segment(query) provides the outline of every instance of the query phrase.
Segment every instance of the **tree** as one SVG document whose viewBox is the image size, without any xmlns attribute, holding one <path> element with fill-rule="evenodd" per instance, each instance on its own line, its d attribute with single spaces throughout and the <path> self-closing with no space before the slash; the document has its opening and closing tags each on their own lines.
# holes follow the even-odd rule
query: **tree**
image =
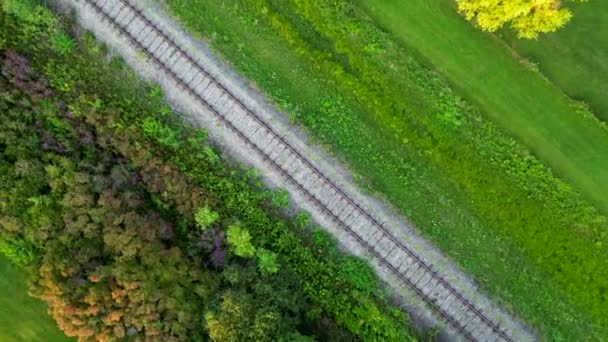
<svg viewBox="0 0 608 342">
<path fill-rule="evenodd" d="M 475 22 L 476 25 L 484 31 L 494 32 L 508 23 L 516 30 L 519 38 L 536 39 L 540 33 L 552 32 L 564 26 L 572 18 L 572 13 L 567 9 L 562 7 L 562 0 L 537 0 L 533 1 L 527 0 L 456 0 L 458 5 L 458 10 L 465 16 L 467 20 Z M 588 1 L 586 0 L 570 0 L 573 1 Z"/>
<path fill-rule="evenodd" d="M 201 340 L 203 336 L 198 326 L 205 302 L 217 291 L 217 274 L 201 270 L 197 262 L 188 258 L 179 248 L 161 241 L 160 233 L 165 225 L 162 218 L 148 207 L 141 194 L 142 189 L 130 181 L 135 178 L 126 165 L 121 164 L 110 155 L 98 158 L 109 163 L 95 165 L 96 174 L 88 174 L 81 170 L 75 171 L 73 163 L 66 171 L 56 173 L 64 186 L 56 188 L 66 192 L 61 197 L 63 228 L 54 230 L 52 238 L 44 247 L 44 253 L 39 263 L 38 274 L 31 287 L 33 294 L 46 301 L 51 314 L 65 334 L 85 340 L 94 336 L 99 340 L 111 340 L 137 336 L 141 339 L 156 340 Z M 114 188 L 116 175 L 111 174 L 118 168 L 125 171 L 121 192 Z M 105 188 L 95 188 L 105 184 Z"/>
<path fill-rule="evenodd" d="M 258 260 L 258 267 L 262 273 L 274 274 L 274 273 L 278 272 L 279 266 L 278 268 L 277 256 L 276 254 L 263 248 L 259 248 L 256 253 Z"/>
<path fill-rule="evenodd" d="M 251 242 L 251 237 L 248 230 L 244 229 L 237 225 L 232 225 L 228 227 L 227 236 L 227 240 L 231 247 L 233 252 L 238 256 L 245 257 L 251 257 L 255 255 L 255 248 Z"/>
<path fill-rule="evenodd" d="M 211 225 L 216 222 L 219 218 L 219 214 L 208 207 L 204 206 L 197 211 L 195 215 L 195 220 L 200 229 L 203 230 L 207 229 Z"/>
<path fill-rule="evenodd" d="M 199 240 L 197 246 L 203 249 L 207 252 L 212 266 L 217 268 L 223 265 L 225 261 L 226 252 L 224 248 L 224 232 L 217 229 L 209 229 L 204 231 Z"/>
<path fill-rule="evenodd" d="M 221 296 L 219 307 L 205 312 L 204 320 L 210 341 L 286 341 L 290 337 L 300 336 L 300 340 L 305 341 L 304 337 L 297 332 L 296 327 L 297 319 L 292 318 L 295 312 L 290 312 L 292 307 L 297 309 L 299 305 L 297 300 L 283 304 L 281 296 L 285 294 L 281 287 L 277 287 L 263 279 L 256 284 L 251 292 L 243 288 L 236 290 L 228 290 Z M 293 292 L 287 291 L 286 298 L 292 299 Z"/>
<path fill-rule="evenodd" d="M 221 308 L 219 313 L 213 312 L 207 312 L 205 315 L 205 319 L 210 339 L 213 341 L 235 341 L 240 340 L 247 330 L 246 328 L 249 318 L 244 307 L 248 305 L 242 300 L 238 300 L 231 294 L 226 294 L 222 299 Z"/>
</svg>

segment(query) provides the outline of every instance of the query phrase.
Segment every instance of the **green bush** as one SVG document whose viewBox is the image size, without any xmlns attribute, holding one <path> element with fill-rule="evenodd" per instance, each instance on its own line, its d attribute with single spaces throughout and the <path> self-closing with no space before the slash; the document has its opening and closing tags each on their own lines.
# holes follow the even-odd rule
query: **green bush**
<svg viewBox="0 0 608 342">
<path fill-rule="evenodd" d="M 351 257 L 345 257 L 340 264 L 339 274 L 359 290 L 368 293 L 372 293 L 377 288 L 378 284 L 377 279 L 373 270 L 368 264 L 357 258 Z"/>
<path fill-rule="evenodd" d="M 204 206 L 197 211 L 194 218 L 196 222 L 200 229 L 204 230 L 214 223 L 219 219 L 219 214 L 211 209 L 207 206 Z"/>
<path fill-rule="evenodd" d="M 277 255 L 272 252 L 262 248 L 258 248 L 256 254 L 258 261 L 258 266 L 261 272 L 266 273 L 272 274 L 277 272 L 278 268 Z"/>
<path fill-rule="evenodd" d="M 255 248 L 251 242 L 251 237 L 248 231 L 244 229 L 238 225 L 231 225 L 227 231 L 227 240 L 233 249 L 235 254 L 241 257 L 253 257 L 255 254 Z"/>
</svg>

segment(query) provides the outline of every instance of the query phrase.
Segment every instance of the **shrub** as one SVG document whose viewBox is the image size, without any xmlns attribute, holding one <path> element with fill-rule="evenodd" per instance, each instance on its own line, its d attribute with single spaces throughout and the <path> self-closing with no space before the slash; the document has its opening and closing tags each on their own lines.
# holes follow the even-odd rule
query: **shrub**
<svg viewBox="0 0 608 342">
<path fill-rule="evenodd" d="M 201 230 L 205 230 L 219 219 L 219 214 L 208 207 L 204 205 L 204 207 L 198 209 L 195 215 L 195 221 Z"/>
<path fill-rule="evenodd" d="M 253 257 L 255 254 L 255 248 L 251 242 L 251 237 L 248 230 L 244 229 L 238 225 L 230 225 L 227 231 L 227 240 L 230 245 L 232 250 L 237 256 L 246 257 Z"/>
<path fill-rule="evenodd" d="M 258 261 L 258 266 L 261 272 L 264 273 L 273 274 L 277 272 L 279 268 L 277 260 L 277 255 L 270 251 L 263 248 L 258 248 L 256 254 Z"/>
</svg>

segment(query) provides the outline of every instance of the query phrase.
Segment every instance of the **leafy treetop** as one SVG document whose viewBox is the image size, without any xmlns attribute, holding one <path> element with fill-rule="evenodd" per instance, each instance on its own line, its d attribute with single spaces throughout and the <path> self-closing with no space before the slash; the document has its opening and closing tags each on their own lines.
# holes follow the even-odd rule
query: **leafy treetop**
<svg viewBox="0 0 608 342">
<path fill-rule="evenodd" d="M 248 230 L 244 229 L 237 225 L 230 225 L 227 231 L 227 240 L 233 251 L 237 256 L 246 257 L 253 257 L 255 254 L 255 248 L 251 242 L 251 236 Z"/>
<path fill-rule="evenodd" d="M 474 21 L 476 25 L 484 31 L 494 32 L 508 23 L 516 30 L 519 38 L 536 39 L 540 33 L 544 33 L 553 32 L 562 27 L 571 19 L 572 13 L 567 9 L 562 7 L 562 0 L 537 0 L 533 1 L 525 0 L 456 0 L 458 5 L 458 10 L 470 21 Z M 588 1 L 586 0 L 569 0 L 572 1 Z"/>
</svg>

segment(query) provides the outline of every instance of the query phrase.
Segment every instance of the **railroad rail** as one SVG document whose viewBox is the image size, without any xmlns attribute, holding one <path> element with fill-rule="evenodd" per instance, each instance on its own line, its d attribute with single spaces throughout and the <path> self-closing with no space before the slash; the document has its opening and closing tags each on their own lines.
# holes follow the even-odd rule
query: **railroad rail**
<svg viewBox="0 0 608 342">
<path fill-rule="evenodd" d="M 84 0 L 101 18 L 108 23 L 135 48 L 141 51 L 182 89 L 211 113 L 255 152 L 337 225 L 359 242 L 365 249 L 417 294 L 442 318 L 454 328 L 465 338 L 472 341 L 513 341 L 509 334 L 471 302 L 430 265 L 387 230 L 385 226 L 322 172 L 260 116 L 250 109 L 221 82 L 207 71 L 203 65 L 160 29 L 157 25 L 129 0 Z"/>
</svg>

